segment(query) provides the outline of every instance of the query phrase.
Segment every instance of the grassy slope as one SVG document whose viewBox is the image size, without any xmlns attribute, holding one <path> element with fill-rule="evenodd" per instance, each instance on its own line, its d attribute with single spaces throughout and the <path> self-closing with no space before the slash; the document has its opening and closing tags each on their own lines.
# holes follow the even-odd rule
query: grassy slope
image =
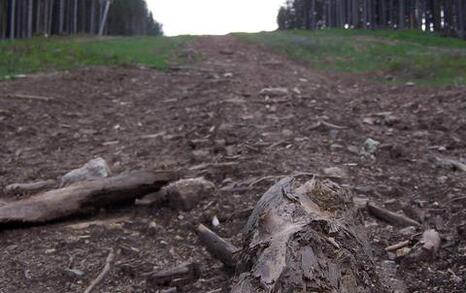
<svg viewBox="0 0 466 293">
<path fill-rule="evenodd" d="M 419 84 L 443 86 L 448 85 L 466 85 L 466 41 L 413 31 L 403 31 L 381 30 L 373 31 L 359 30 L 328 29 L 315 32 L 305 31 L 291 31 L 249 34 L 237 34 L 240 38 L 252 42 L 256 42 L 268 46 L 297 60 L 305 61 L 318 69 L 336 72 L 371 73 L 378 77 L 393 77 L 395 82 L 402 82 L 411 81 Z"/>
<path fill-rule="evenodd" d="M 28 40 L 21 40 L 0 42 L 0 80 L 11 75 L 28 73 L 46 70 L 61 70 L 92 65 L 131 64 L 143 64 L 161 70 L 167 69 L 169 59 L 176 57 L 176 49 L 183 45 L 190 37 L 178 37 L 174 38 L 160 37 L 139 37 L 125 38 L 121 37 L 100 39 L 87 37 L 61 37 L 48 38 L 39 37 Z"/>
</svg>

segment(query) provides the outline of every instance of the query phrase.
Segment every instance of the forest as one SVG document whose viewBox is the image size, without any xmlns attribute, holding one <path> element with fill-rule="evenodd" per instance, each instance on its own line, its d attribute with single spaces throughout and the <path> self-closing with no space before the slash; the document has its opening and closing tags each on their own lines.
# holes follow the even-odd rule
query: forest
<svg viewBox="0 0 466 293">
<path fill-rule="evenodd" d="M 280 8 L 277 19 L 280 29 L 309 29 L 313 30 L 328 27 L 355 28 L 376 29 L 385 28 L 402 29 L 406 28 L 438 32 L 444 35 L 466 38 L 466 3 L 462 0 L 346 0 L 288 0 L 284 6 Z"/>
<path fill-rule="evenodd" d="M 17 0 L 0 0 L 0 39 L 30 38 L 35 35 L 64 35 L 71 34 L 130 35 L 162 35 L 162 26 L 154 20 L 152 13 L 148 10 L 146 0 L 136 0 L 130 1 L 120 0 Z"/>
</svg>

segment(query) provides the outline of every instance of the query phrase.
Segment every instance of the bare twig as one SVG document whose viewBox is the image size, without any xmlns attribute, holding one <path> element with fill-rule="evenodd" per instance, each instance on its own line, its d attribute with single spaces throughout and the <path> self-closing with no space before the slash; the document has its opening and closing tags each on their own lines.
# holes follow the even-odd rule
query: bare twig
<svg viewBox="0 0 466 293">
<path fill-rule="evenodd" d="M 94 279 L 84 292 L 85 293 L 89 293 L 93 291 L 96 286 L 100 284 L 108 273 L 110 269 L 115 256 L 113 249 L 111 249 L 106 259 L 106 262 L 104 267 L 100 274 Z"/>
<path fill-rule="evenodd" d="M 325 121 L 323 120 L 319 120 L 313 125 L 308 128 L 308 130 L 313 130 L 317 129 L 322 126 L 325 126 L 329 128 L 335 129 L 339 129 L 339 130 L 343 129 L 347 129 L 348 127 L 336 125 Z"/>
<path fill-rule="evenodd" d="M 410 240 L 406 240 L 387 247 L 386 246 L 385 251 L 389 252 L 394 251 L 407 246 L 410 244 Z"/>
<path fill-rule="evenodd" d="M 21 99 L 34 100 L 48 102 L 55 100 L 55 99 L 51 97 L 39 96 L 32 95 L 16 94 L 8 94 L 0 96 L 0 97 L 16 99 Z"/>
</svg>

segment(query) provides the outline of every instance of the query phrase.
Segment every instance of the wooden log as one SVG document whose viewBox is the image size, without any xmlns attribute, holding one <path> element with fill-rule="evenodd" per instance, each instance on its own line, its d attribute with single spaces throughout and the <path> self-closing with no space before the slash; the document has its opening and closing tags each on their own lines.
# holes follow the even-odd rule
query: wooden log
<svg viewBox="0 0 466 293">
<path fill-rule="evenodd" d="M 198 263 L 184 263 L 176 267 L 161 271 L 157 272 L 152 272 L 146 275 L 147 286 L 153 289 L 152 287 L 163 286 L 182 286 L 193 282 L 197 280 L 200 276 L 200 269 Z"/>
<path fill-rule="evenodd" d="M 198 235 L 199 239 L 206 247 L 207 251 L 217 258 L 227 267 L 233 268 L 236 266 L 236 262 L 234 258 L 234 254 L 239 251 L 239 249 L 219 236 L 204 225 L 200 224 L 197 228 Z"/>
<path fill-rule="evenodd" d="M 28 194 L 33 194 L 42 191 L 46 189 L 52 188 L 57 184 L 55 180 L 43 180 L 45 181 L 40 181 L 28 183 L 16 183 L 8 185 L 4 188 L 5 193 L 10 194 L 21 194 L 19 195 Z"/>
<path fill-rule="evenodd" d="M 395 213 L 384 208 L 378 206 L 374 203 L 372 202 L 368 202 L 367 204 L 367 208 L 370 213 L 377 218 L 382 220 L 392 225 L 398 226 L 400 227 L 415 226 L 419 226 L 422 225 L 418 222 L 406 216 L 401 214 Z"/>
<path fill-rule="evenodd" d="M 362 229 L 362 221 L 352 203 L 350 193 L 333 182 L 313 180 L 295 190 L 292 178 L 285 178 L 268 190 L 258 202 L 246 225 L 244 233 L 244 246 L 238 258 L 237 273 L 232 291 L 236 293 L 261 292 L 383 292 L 370 252 L 369 246 Z"/>
<path fill-rule="evenodd" d="M 76 183 L 65 188 L 50 191 L 34 196 L 30 198 L 10 203 L 4 206 L 0 207 L 0 225 L 3 226 L 9 224 L 35 224 L 63 218 L 79 213 L 85 212 L 89 208 L 97 208 L 111 205 L 133 200 L 149 193 L 157 191 L 162 187 L 178 177 L 175 173 L 165 172 L 154 173 L 141 171 L 92 181 L 85 181 Z"/>
</svg>

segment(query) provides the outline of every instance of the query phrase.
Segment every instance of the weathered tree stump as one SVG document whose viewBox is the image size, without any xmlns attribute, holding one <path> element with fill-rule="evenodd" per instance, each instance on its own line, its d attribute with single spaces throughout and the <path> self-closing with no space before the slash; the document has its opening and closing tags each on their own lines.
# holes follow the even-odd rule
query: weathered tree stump
<svg viewBox="0 0 466 293">
<path fill-rule="evenodd" d="M 257 204 L 245 228 L 245 244 L 238 258 L 237 273 L 232 292 L 343 292 L 383 292 L 372 260 L 369 246 L 359 226 L 357 210 L 353 207 L 349 192 L 331 181 L 311 181 L 294 190 L 292 177 L 280 181 L 264 194 Z"/>
</svg>

